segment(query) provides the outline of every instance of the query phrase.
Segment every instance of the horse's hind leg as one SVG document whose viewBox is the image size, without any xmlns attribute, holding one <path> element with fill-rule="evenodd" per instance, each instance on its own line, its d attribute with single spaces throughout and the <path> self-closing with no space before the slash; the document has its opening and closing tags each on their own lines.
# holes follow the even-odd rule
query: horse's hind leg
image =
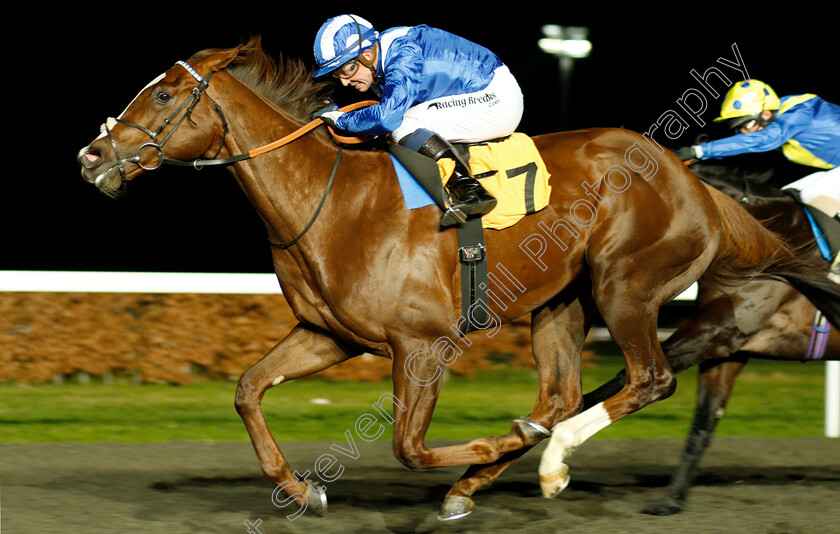
<svg viewBox="0 0 840 534">
<path fill-rule="evenodd" d="M 662 305 L 685 289 L 708 267 L 717 247 L 705 247 L 700 236 L 695 243 L 685 243 L 679 251 L 698 251 L 698 255 L 692 257 L 674 253 L 672 236 L 663 236 L 649 229 L 617 224 L 604 236 L 597 236 L 595 243 L 605 243 L 615 251 L 611 254 L 591 244 L 586 256 L 591 269 L 595 302 L 615 342 L 621 350 L 625 361 L 626 381 L 618 393 L 554 427 L 550 441 L 542 456 L 539 470 L 541 487 L 545 498 L 555 497 L 568 483 L 568 466 L 564 463 L 565 457 L 578 446 L 611 423 L 652 403 L 670 396 L 676 387 L 675 375 L 657 339 L 658 313 Z M 623 238 L 634 245 L 632 250 L 620 252 Z M 658 236 L 647 244 L 636 236 Z M 683 235 L 690 235 L 685 229 L 680 229 Z"/>
<path fill-rule="evenodd" d="M 691 487 L 697 466 L 709 444 L 718 421 L 722 418 L 724 409 L 734 387 L 734 382 L 747 360 L 739 353 L 726 360 L 711 360 L 701 365 L 698 381 L 698 390 L 695 414 L 689 436 L 679 463 L 663 496 L 643 509 L 644 513 L 655 515 L 671 515 L 682 510 L 688 491 Z"/>
<path fill-rule="evenodd" d="M 239 380 L 234 406 L 245 424 L 264 474 L 276 484 L 301 508 L 287 517 L 294 519 L 307 508 L 319 515 L 326 513 L 326 497 L 320 486 L 311 482 L 298 480 L 281 452 L 270 431 L 261 408 L 261 400 L 268 389 L 283 382 L 310 375 L 345 360 L 351 355 L 330 338 L 315 330 L 298 325 L 260 360 L 245 372 Z"/>
<path fill-rule="evenodd" d="M 555 426 L 549 444 L 543 454 L 539 470 L 540 482 L 544 496 L 548 498 L 556 496 L 569 482 L 568 467 L 564 462 L 566 456 L 582 443 L 613 422 L 648 405 L 671 395 L 675 387 L 674 374 L 659 346 L 656 335 L 656 313 L 647 313 L 639 317 L 631 314 L 618 324 L 613 320 L 610 331 L 614 340 L 624 355 L 627 374 L 627 382 L 618 394 Z"/>
<path fill-rule="evenodd" d="M 582 400 L 581 394 L 580 355 L 591 321 L 591 317 L 594 306 L 588 297 L 584 303 L 577 296 L 567 303 L 561 295 L 548 304 L 534 311 L 532 315 L 532 348 L 539 376 L 539 387 L 535 407 L 527 419 L 516 420 L 512 433 L 523 433 L 524 446 L 505 455 L 497 461 L 491 464 L 471 466 L 447 494 L 439 515 L 440 520 L 456 519 L 469 513 L 473 507 L 472 494 L 492 484 L 505 469 L 548 435 L 534 430 L 529 433 L 528 421 L 538 424 L 537 428 L 550 428 L 558 422 L 579 412 Z M 588 287 L 578 295 L 589 296 Z"/>
<path fill-rule="evenodd" d="M 721 297 L 708 302 L 661 345 L 673 370 L 676 374 L 709 358 L 722 358 L 735 351 L 752 332 L 743 332 L 738 329 L 734 308 L 735 304 L 731 298 Z M 626 384 L 626 370 L 622 369 L 613 379 L 584 395 L 584 409 L 586 410 L 618 394 Z M 754 309 L 761 308 L 757 305 Z"/>
<path fill-rule="evenodd" d="M 675 374 L 710 359 L 726 358 L 741 348 L 747 340 L 760 331 L 766 330 L 765 324 L 791 292 L 783 283 L 771 280 L 760 280 L 735 288 L 725 288 L 709 287 L 701 278 L 700 287 L 703 302 L 697 313 L 682 325 L 661 346 Z M 588 409 L 618 393 L 625 384 L 626 374 L 623 369 L 609 382 L 584 395 L 584 409 Z M 715 294 L 714 298 L 705 296 L 706 291 Z"/>
</svg>

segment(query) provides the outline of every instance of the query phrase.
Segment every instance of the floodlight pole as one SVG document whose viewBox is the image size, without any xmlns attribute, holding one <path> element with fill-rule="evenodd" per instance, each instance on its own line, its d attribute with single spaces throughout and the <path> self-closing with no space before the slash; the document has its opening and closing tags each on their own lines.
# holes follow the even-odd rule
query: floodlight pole
<svg viewBox="0 0 840 534">
<path fill-rule="evenodd" d="M 560 125 L 561 130 L 565 130 L 569 129 L 570 121 L 569 111 L 570 89 L 572 73 L 574 62 L 572 57 L 565 55 L 560 55 L 558 58 L 561 80 Z"/>
<path fill-rule="evenodd" d="M 538 45 L 544 52 L 557 57 L 560 74 L 560 129 L 565 130 L 569 128 L 570 91 L 572 72 L 575 59 L 588 57 L 592 47 L 591 43 L 587 40 L 588 29 L 583 27 L 550 25 L 545 25 L 542 29 L 544 37 L 538 41 Z"/>
</svg>

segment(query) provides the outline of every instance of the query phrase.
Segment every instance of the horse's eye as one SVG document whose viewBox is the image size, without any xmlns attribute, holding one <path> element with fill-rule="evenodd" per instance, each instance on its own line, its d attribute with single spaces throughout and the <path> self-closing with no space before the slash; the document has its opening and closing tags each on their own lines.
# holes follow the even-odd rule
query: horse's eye
<svg viewBox="0 0 840 534">
<path fill-rule="evenodd" d="M 156 95 L 155 96 L 156 100 L 157 100 L 162 103 L 166 103 L 170 101 L 171 100 L 171 96 L 167 93 L 164 91 L 158 91 Z"/>
</svg>

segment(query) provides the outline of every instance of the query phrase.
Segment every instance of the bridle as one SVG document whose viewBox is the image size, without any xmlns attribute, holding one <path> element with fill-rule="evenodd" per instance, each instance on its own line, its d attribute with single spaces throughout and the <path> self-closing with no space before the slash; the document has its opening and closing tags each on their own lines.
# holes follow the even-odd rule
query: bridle
<svg viewBox="0 0 840 534">
<path fill-rule="evenodd" d="M 148 171 L 156 170 L 163 165 L 188 166 L 199 170 L 206 166 L 225 166 L 252 158 L 285 145 L 309 132 L 323 123 L 322 119 L 315 119 L 289 135 L 246 153 L 218 159 L 229 131 L 228 123 L 221 107 L 207 94 L 206 90 L 214 73 L 212 72 L 203 77 L 185 61 L 178 61 L 175 65 L 180 65 L 192 75 L 198 83 L 188 96 L 156 130 L 119 118 L 112 119 L 117 123 L 140 131 L 149 136 L 151 141 L 140 146 L 134 155 L 121 158 L 117 144 L 107 123 L 103 125 L 103 130 L 109 140 L 121 178 L 121 188 L 125 188 L 127 182 L 125 168 L 125 163 L 133 163 Z M 213 107 L 220 119 L 223 130 L 222 138 L 214 156 L 208 159 L 199 158 L 189 161 L 167 158 L 164 153 L 163 147 L 186 119 L 192 120 L 191 115 L 203 95 Z M 310 221 L 298 236 L 287 242 L 275 242 L 269 238 L 269 242 L 274 246 L 285 248 L 297 243 L 311 227 L 320 212 L 335 176 L 343 149 L 340 146 L 326 187 L 318 206 Z M 157 165 L 142 164 L 141 151 L 153 149 L 157 154 Z M 348 144 L 361 143 L 368 139 L 338 136 L 330 127 L 330 132 L 338 142 Z M 342 108 L 344 112 L 377 103 L 374 101 L 364 101 Z M 171 129 L 161 140 L 159 137 L 169 124 L 174 124 Z"/>
<path fill-rule="evenodd" d="M 188 119 L 192 122 L 191 115 L 203 95 L 208 99 L 215 109 L 221 120 L 224 132 L 218 149 L 211 161 L 221 161 L 215 159 L 224 145 L 224 140 L 228 132 L 228 125 L 220 106 L 205 92 L 212 77 L 212 72 L 205 78 L 201 76 L 183 60 L 176 63 L 182 66 L 198 81 L 198 85 L 191 91 L 189 96 L 154 131 L 144 126 L 119 118 L 113 119 L 116 124 L 120 124 L 141 131 L 149 137 L 151 141 L 140 146 L 134 155 L 121 157 L 116 141 L 107 122 L 103 126 L 103 130 L 107 137 L 113 151 L 123 188 L 127 182 L 126 178 L 125 163 L 134 163 L 147 171 L 155 170 L 165 164 L 201 167 L 201 159 L 190 162 L 165 158 L 163 147 L 184 121 Z M 153 149 L 157 154 L 157 163 L 154 165 L 142 164 L 141 151 Z M 174 126 L 163 139 L 159 138 L 165 128 L 174 122 Z"/>
</svg>

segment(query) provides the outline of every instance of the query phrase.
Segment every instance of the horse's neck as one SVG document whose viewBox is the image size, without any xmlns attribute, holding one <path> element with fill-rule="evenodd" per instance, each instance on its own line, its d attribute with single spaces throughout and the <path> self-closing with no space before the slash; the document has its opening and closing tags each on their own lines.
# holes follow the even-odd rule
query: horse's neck
<svg viewBox="0 0 840 534">
<path fill-rule="evenodd" d="M 285 241 L 302 231 L 317 209 L 330 177 L 332 166 L 339 153 L 303 140 L 297 140 L 294 146 L 286 146 L 237 165 L 232 170 L 237 181 L 266 224 L 276 240 Z"/>
<path fill-rule="evenodd" d="M 232 173 L 276 240 L 287 241 L 302 231 L 315 211 L 325 189 L 339 150 L 322 135 L 312 132 L 299 139 L 231 167 Z M 295 131 L 302 125 L 233 78 L 229 83 L 241 85 L 237 91 L 228 93 L 227 102 L 220 96 L 220 104 L 224 110 L 241 109 L 248 111 L 227 116 L 230 129 L 226 139 L 226 148 L 230 155 L 240 154 L 263 146 Z"/>
<path fill-rule="evenodd" d="M 333 281 L 352 265 L 353 274 L 360 279 L 370 276 L 378 257 L 391 255 L 410 241 L 411 220 L 417 215 L 407 214 L 398 181 L 389 156 L 385 152 L 349 149 L 340 150 L 324 132 L 312 131 L 287 145 L 236 164 L 231 171 L 266 225 L 269 239 L 275 242 L 287 242 L 299 236 L 314 218 L 323 197 L 323 207 L 303 237 L 289 248 L 272 247 L 274 267 L 294 308 L 309 317 L 313 305 L 322 312 L 330 306 Z M 220 103 L 224 109 L 248 110 L 228 117 L 230 131 L 227 151 L 241 153 L 263 146 L 294 131 L 302 125 L 255 95 L 247 94 L 233 103 Z M 336 164 L 335 176 L 325 197 L 328 182 Z"/>
</svg>

